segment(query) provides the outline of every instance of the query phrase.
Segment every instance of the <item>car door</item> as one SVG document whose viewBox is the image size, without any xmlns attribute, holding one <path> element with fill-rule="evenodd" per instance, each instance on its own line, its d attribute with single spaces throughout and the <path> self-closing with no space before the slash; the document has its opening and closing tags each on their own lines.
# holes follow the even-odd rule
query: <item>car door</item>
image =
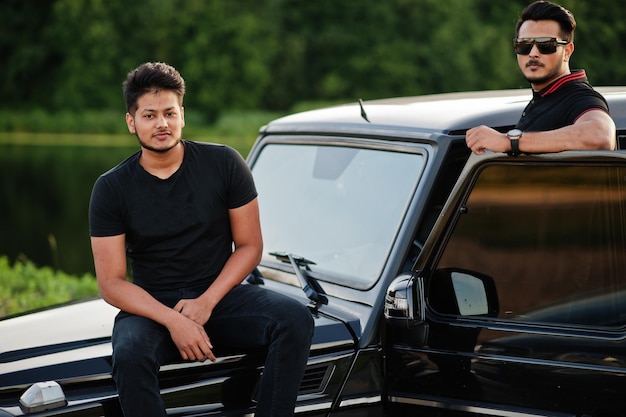
<svg viewBox="0 0 626 417">
<path fill-rule="evenodd" d="M 388 397 L 392 416 L 415 415 L 417 409 L 425 416 L 619 416 L 626 410 L 626 276 L 626 161 L 624 154 L 615 152 L 566 152 L 561 154 L 515 158 L 492 155 L 472 160 L 417 263 L 413 281 L 415 298 L 424 298 L 423 319 L 414 328 L 392 329 L 387 365 Z"/>
</svg>

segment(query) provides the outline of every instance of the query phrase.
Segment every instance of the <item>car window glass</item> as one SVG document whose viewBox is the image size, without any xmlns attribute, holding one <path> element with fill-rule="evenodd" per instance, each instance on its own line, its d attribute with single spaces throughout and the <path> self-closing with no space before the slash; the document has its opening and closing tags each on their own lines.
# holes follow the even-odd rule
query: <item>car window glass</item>
<svg viewBox="0 0 626 417">
<path fill-rule="evenodd" d="M 487 274 L 494 280 L 500 306 L 498 318 L 532 322 L 562 323 L 572 325 L 611 327 L 626 324 L 626 169 L 621 167 L 597 166 L 498 166 L 492 165 L 482 171 L 461 213 L 437 267 L 461 268 Z"/>
<path fill-rule="evenodd" d="M 274 261 L 269 252 L 288 252 L 315 261 L 310 267 L 313 272 L 321 274 L 320 279 L 335 281 L 358 288 L 368 288 L 376 281 L 385 262 L 392 243 L 422 171 L 424 156 L 416 154 L 350 147 L 291 144 L 270 144 L 265 146 L 252 168 L 258 192 L 264 245 L 264 259 Z"/>
</svg>

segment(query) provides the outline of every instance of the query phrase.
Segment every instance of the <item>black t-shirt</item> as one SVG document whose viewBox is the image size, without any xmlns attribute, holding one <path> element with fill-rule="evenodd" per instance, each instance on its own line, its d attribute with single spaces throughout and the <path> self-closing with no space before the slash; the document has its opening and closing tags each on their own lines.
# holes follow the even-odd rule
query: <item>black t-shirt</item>
<svg viewBox="0 0 626 417">
<path fill-rule="evenodd" d="M 516 126 L 523 131 L 544 131 L 556 129 L 572 124 L 587 111 L 594 109 L 599 109 L 609 113 L 608 104 L 602 95 L 593 89 L 587 81 L 585 70 L 578 70 L 560 78 L 539 92 L 533 92 L 533 99 L 529 102 Z"/>
<path fill-rule="evenodd" d="M 171 177 L 163 180 L 148 173 L 139 164 L 140 151 L 133 155 L 111 170 L 99 177 L 93 188 L 89 212 L 90 235 L 96 237 L 126 234 L 127 255 L 131 259 L 133 282 L 149 291 L 170 290 L 189 290 L 204 291 L 218 275 L 232 252 L 232 238 L 228 210 L 242 206 L 253 200 L 257 195 L 251 172 L 242 157 L 232 148 L 221 145 L 183 141 L 185 148 L 183 163 Z"/>
</svg>

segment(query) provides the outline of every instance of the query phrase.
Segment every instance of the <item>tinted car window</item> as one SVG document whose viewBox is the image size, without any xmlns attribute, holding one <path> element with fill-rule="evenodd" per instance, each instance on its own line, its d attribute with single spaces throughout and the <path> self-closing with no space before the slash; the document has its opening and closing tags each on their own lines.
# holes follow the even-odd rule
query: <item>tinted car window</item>
<svg viewBox="0 0 626 417">
<path fill-rule="evenodd" d="M 424 155 L 381 150 L 333 146 L 270 144 L 265 146 L 252 168 L 258 191 L 264 244 L 265 260 L 273 260 L 268 252 L 288 252 L 316 262 L 309 268 L 323 280 L 330 280 L 360 288 L 368 288 L 376 281 L 384 264 L 396 233 L 423 169 Z"/>
<path fill-rule="evenodd" d="M 579 165 L 566 167 L 530 166 L 490 166 L 482 171 L 461 213 L 438 267 L 462 268 L 487 274 L 494 280 L 500 305 L 499 318 L 521 321 L 604 327 L 623 326 L 626 322 L 626 169 L 621 167 Z"/>
</svg>

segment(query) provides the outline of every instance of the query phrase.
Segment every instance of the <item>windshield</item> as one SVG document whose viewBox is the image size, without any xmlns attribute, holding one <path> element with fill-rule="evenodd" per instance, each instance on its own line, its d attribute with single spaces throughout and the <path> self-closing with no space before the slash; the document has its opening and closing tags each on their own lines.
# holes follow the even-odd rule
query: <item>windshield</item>
<svg viewBox="0 0 626 417">
<path fill-rule="evenodd" d="M 424 155 L 350 147 L 291 144 L 269 144 L 263 148 L 252 169 L 259 195 L 261 222 L 264 241 L 264 262 L 277 260 L 269 253 L 284 252 L 307 258 L 316 264 L 307 265 L 316 278 L 358 288 L 368 288 L 378 279 L 397 231 L 422 171 Z"/>
</svg>

